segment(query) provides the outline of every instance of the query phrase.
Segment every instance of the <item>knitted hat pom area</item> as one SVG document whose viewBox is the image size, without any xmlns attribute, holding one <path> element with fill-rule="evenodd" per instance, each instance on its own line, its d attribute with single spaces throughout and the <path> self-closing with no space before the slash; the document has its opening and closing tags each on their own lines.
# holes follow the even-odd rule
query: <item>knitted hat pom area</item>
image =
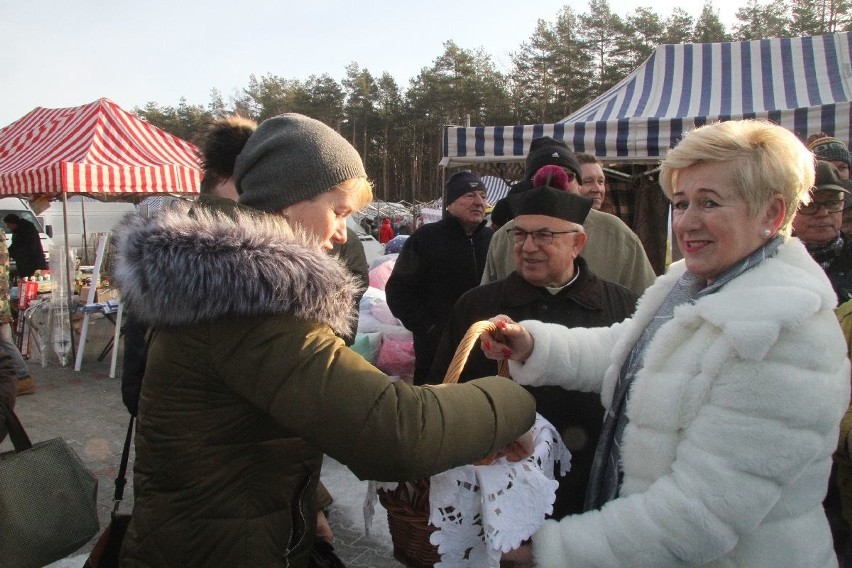
<svg viewBox="0 0 852 568">
<path fill-rule="evenodd" d="M 837 138 L 829 136 L 821 132 L 808 137 L 807 147 L 818 159 L 828 161 L 838 161 L 843 162 L 852 168 L 852 162 L 850 162 L 850 155 L 847 145 L 841 140 Z"/>
</svg>

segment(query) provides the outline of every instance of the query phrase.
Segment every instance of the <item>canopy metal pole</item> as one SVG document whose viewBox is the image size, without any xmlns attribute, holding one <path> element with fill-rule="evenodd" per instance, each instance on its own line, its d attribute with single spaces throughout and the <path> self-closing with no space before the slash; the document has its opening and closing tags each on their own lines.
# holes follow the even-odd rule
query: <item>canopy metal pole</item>
<svg viewBox="0 0 852 568">
<path fill-rule="evenodd" d="M 72 308 L 73 291 L 72 280 L 72 273 L 70 263 L 70 245 L 68 229 L 67 198 L 67 192 L 63 189 L 62 193 L 63 205 L 64 234 L 65 240 L 65 260 L 66 274 L 65 283 L 67 295 L 66 299 L 69 312 L 69 332 L 71 344 L 72 361 L 76 356 L 76 350 L 73 331 L 72 318 L 73 313 Z"/>
<path fill-rule="evenodd" d="M 86 226 L 85 203 L 85 199 L 81 199 L 81 214 L 82 224 L 83 240 L 84 252 L 85 264 L 89 266 L 88 245 L 88 235 Z"/>
</svg>

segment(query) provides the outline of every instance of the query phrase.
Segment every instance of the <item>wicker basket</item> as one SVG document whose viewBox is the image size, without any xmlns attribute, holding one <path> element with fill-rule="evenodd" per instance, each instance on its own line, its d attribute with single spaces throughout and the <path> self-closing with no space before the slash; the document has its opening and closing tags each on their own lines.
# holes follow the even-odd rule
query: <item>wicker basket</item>
<svg viewBox="0 0 852 568">
<path fill-rule="evenodd" d="M 392 540 L 394 558 L 409 568 L 430 568 L 441 560 L 436 546 L 431 544 L 430 537 L 438 529 L 429 523 L 429 492 L 430 482 L 429 478 L 412 482 L 400 482 L 393 491 L 381 490 L 377 491 L 380 502 L 387 511 L 389 528 Z M 497 328 L 492 322 L 482 321 L 473 324 L 468 330 L 460 343 L 450 364 L 443 382 L 446 384 L 457 383 L 470 352 L 481 334 L 486 331 L 492 331 Z M 508 377 L 508 364 L 501 360 L 498 370 L 499 375 Z"/>
<path fill-rule="evenodd" d="M 424 495 L 428 495 L 430 481 L 427 479 L 414 482 L 400 483 L 394 491 L 378 490 L 379 501 L 387 511 L 389 528 L 392 540 L 394 558 L 409 568 L 430 568 L 441 560 L 436 546 L 430 543 L 430 535 L 437 529 L 428 523 L 429 511 L 429 498 L 423 499 L 424 503 L 412 504 L 409 495 L 410 488 L 415 487 Z"/>
</svg>

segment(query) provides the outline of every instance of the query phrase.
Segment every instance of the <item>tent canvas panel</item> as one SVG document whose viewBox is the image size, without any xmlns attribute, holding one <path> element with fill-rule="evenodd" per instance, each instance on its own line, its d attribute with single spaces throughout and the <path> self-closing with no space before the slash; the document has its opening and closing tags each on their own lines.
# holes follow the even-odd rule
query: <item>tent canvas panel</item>
<svg viewBox="0 0 852 568">
<path fill-rule="evenodd" d="M 791 130 L 803 138 L 819 130 L 849 142 L 852 135 L 852 32 L 822 36 L 705 44 L 664 45 L 659 47 L 640 67 L 607 92 L 558 123 L 552 124 L 476 127 L 445 127 L 443 165 L 448 167 L 494 161 L 522 161 L 532 139 L 545 135 L 564 140 L 578 152 L 589 152 L 609 161 L 656 162 L 689 130 L 710 122 L 746 118 L 768 119 Z"/>
<path fill-rule="evenodd" d="M 144 121 L 125 111 L 108 99 L 100 99 L 87 105 L 62 109 L 37 108 L 0 131 L 0 195 L 31 195 L 67 193 L 111 194 L 144 193 L 197 193 L 202 177 L 196 147 Z"/>
</svg>

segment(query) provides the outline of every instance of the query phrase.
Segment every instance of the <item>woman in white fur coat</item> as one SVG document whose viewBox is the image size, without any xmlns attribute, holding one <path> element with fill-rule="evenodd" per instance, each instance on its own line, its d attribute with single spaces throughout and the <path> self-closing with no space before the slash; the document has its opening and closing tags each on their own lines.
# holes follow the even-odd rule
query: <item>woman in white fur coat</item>
<svg viewBox="0 0 852 568">
<path fill-rule="evenodd" d="M 843 338 L 834 315 L 835 295 L 826 276 L 797 239 L 789 237 L 791 219 L 814 182 L 813 157 L 789 130 L 760 121 L 735 121 L 704 126 L 687 135 L 663 162 L 660 183 L 673 203 L 673 230 L 684 256 L 642 296 L 633 318 L 608 328 L 574 329 L 533 321 L 516 324 L 504 316 L 497 317 L 498 331 L 482 336 L 483 351 L 494 359 L 509 358 L 512 377 L 526 385 L 560 385 L 567 389 L 600 392 L 607 414 L 583 514 L 546 522 L 531 541 L 536 566 L 569 568 L 718 566 L 731 567 L 829 567 L 837 565 L 822 505 L 841 418 L 849 400 L 850 369 Z"/>
</svg>

